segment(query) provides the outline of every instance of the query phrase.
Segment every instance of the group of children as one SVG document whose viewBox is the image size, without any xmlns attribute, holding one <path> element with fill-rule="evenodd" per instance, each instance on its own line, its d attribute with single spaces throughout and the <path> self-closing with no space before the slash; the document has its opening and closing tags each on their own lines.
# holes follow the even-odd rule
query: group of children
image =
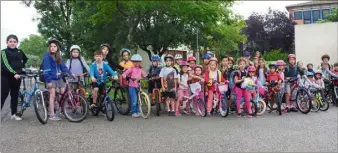
<svg viewBox="0 0 338 153">
<path fill-rule="evenodd" d="M 165 65 L 161 64 L 161 58 L 157 55 L 152 55 L 148 75 L 144 72 L 141 66 L 143 60 L 141 56 L 137 54 L 132 55 L 130 59 L 131 51 L 125 48 L 121 50 L 122 62 L 117 65 L 110 57 L 110 46 L 106 44 L 101 45 L 99 50 L 95 52 L 94 61 L 89 67 L 80 55 L 81 50 L 79 46 L 73 45 L 70 50 L 72 57 L 64 64 L 59 54 L 60 50 L 60 43 L 56 40 L 49 41 L 49 52 L 45 54 L 43 61 L 43 67 L 52 69 L 52 71 L 46 73 L 45 78 L 51 94 L 49 107 L 51 120 L 61 120 L 54 112 L 54 107 L 53 103 L 55 98 L 55 88 L 60 88 L 63 93 L 65 85 L 60 79 L 60 72 L 66 72 L 75 76 L 82 75 L 88 71 L 92 82 L 92 94 L 93 102 L 90 107 L 96 107 L 96 101 L 99 89 L 103 87 L 102 83 L 108 79 L 107 73 L 109 73 L 114 80 L 118 79 L 116 69 L 123 71 L 121 78 L 121 84 L 128 86 L 132 115 L 134 117 L 139 117 L 138 100 L 138 94 L 139 80 L 143 77 L 147 77 L 149 81 L 149 86 L 148 90 L 150 98 L 155 86 L 161 90 L 166 103 L 166 109 L 169 116 L 180 116 L 182 111 L 186 114 L 190 115 L 190 104 L 187 104 L 184 110 L 179 110 L 185 96 L 191 95 L 190 86 L 191 83 L 201 83 L 201 89 L 199 97 L 207 101 L 207 115 L 211 116 L 214 94 L 214 92 L 218 98 L 220 94 L 217 88 L 217 84 L 230 84 L 228 92 L 226 94 L 230 101 L 236 100 L 237 112 L 238 117 L 243 116 L 240 105 L 242 97 L 244 99 L 246 108 L 250 108 L 250 98 L 255 97 L 257 93 L 248 90 L 244 84 L 245 79 L 251 79 L 258 86 L 262 86 L 275 80 L 280 86 L 285 87 L 287 93 L 286 102 L 287 107 L 285 111 L 297 111 L 296 107 L 291 104 L 290 99 L 290 93 L 291 85 L 287 80 L 297 77 L 304 72 L 300 64 L 296 66 L 296 57 L 293 53 L 288 56 L 288 66 L 282 59 L 276 62 L 271 64 L 266 68 L 264 60 L 258 51 L 252 61 L 250 61 L 250 52 L 244 52 L 244 57 L 238 59 L 237 63 L 238 67 L 234 66 L 235 60 L 231 57 L 224 56 L 220 62 L 209 54 L 202 55 L 203 65 L 198 65 L 194 56 L 188 57 L 187 61 L 183 60 L 183 56 L 179 54 L 173 56 L 169 54 L 164 57 Z M 329 57 L 325 56 L 323 59 L 322 70 L 313 71 L 311 65 L 308 65 L 307 74 L 315 72 L 314 80 L 308 75 L 313 82 L 324 88 L 322 79 L 325 71 L 325 76 L 329 77 L 338 75 L 338 63 L 335 63 L 333 69 L 328 63 Z M 197 110 L 198 104 L 195 98 L 193 107 Z M 247 109 L 248 117 L 252 117 L 251 109 Z M 259 89 L 260 94 L 265 94 L 264 88 Z M 199 111 L 194 114 L 200 116 Z M 234 98 L 232 93 L 236 93 Z"/>
</svg>

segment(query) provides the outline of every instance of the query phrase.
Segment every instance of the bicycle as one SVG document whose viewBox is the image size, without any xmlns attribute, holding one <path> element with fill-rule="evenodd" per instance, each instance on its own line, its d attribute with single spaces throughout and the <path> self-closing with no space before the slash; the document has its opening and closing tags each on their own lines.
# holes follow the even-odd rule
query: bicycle
<svg viewBox="0 0 338 153">
<path fill-rule="evenodd" d="M 64 94 L 62 94 L 57 91 L 54 92 L 56 92 L 55 97 L 56 102 L 54 102 L 55 106 L 55 111 L 61 111 L 61 115 L 62 113 L 68 121 L 73 122 L 80 122 L 84 120 L 87 116 L 88 112 L 88 104 L 86 100 L 86 98 L 79 94 L 73 94 L 69 84 L 68 79 L 70 77 L 68 73 L 61 72 L 62 79 L 66 84 Z M 45 92 L 44 98 L 46 98 L 45 105 L 45 106 L 48 111 L 49 103 L 49 97 L 50 93 L 49 92 Z M 73 117 L 72 114 L 77 116 L 77 110 L 79 107 L 80 111 L 79 117 Z M 43 125 L 47 122 L 46 120 L 42 120 L 38 119 Z M 70 109 L 70 112 L 67 112 L 67 109 Z"/>
<path fill-rule="evenodd" d="M 271 110 L 272 110 L 276 109 L 279 115 L 282 115 L 282 100 L 284 92 L 284 88 L 279 86 L 277 82 L 273 81 L 266 85 L 271 89 L 271 91 L 269 95 L 268 90 L 267 91 L 268 94 L 265 95 L 267 95 L 266 97 L 266 101 L 268 102 L 272 100 L 276 103 L 277 107 L 278 108 L 273 108 L 273 106 L 267 105 Z"/>
<path fill-rule="evenodd" d="M 333 78 L 329 81 L 327 81 L 325 82 L 330 82 L 326 84 L 325 89 L 326 100 L 333 105 L 336 105 L 338 108 L 338 86 L 333 84 L 333 81 L 337 81 L 338 79 L 338 78 Z"/>
<path fill-rule="evenodd" d="M 189 85 L 190 89 L 192 93 L 193 94 L 189 97 L 185 96 L 183 98 L 183 105 L 179 108 L 181 109 L 185 109 L 188 102 L 193 99 L 197 96 L 197 101 L 196 99 L 197 106 L 198 106 L 196 111 L 203 117 L 205 117 L 207 113 L 205 100 L 200 97 L 204 97 L 203 91 L 202 93 L 201 90 L 201 81 L 198 82 L 194 83 L 193 83 Z M 203 94 L 202 96 L 199 94 Z"/>
<path fill-rule="evenodd" d="M 311 97 L 308 91 L 304 86 L 302 83 L 300 83 L 298 78 L 296 77 L 294 78 L 290 78 L 290 79 L 286 81 L 288 81 L 292 87 L 291 92 L 291 96 L 290 101 L 292 102 L 296 102 L 296 104 L 298 108 L 301 112 L 301 113 L 306 114 L 310 112 L 312 106 Z M 295 97 L 295 99 L 292 98 Z M 308 98 L 303 98 L 306 97 Z M 302 77 L 303 79 L 303 76 Z"/>
<path fill-rule="evenodd" d="M 70 83 L 76 86 L 74 88 L 73 86 L 74 93 L 82 95 L 84 97 L 86 97 L 86 82 L 85 80 L 81 80 L 81 78 L 87 76 L 87 73 L 85 73 L 83 74 L 77 75 L 73 78 L 78 80 L 75 81 L 77 82 L 72 82 Z M 83 85 L 81 82 L 83 81 L 84 83 L 84 87 L 82 87 Z"/>
<path fill-rule="evenodd" d="M 255 104 L 256 103 L 257 110 L 255 111 L 258 112 L 254 115 L 259 115 L 259 116 L 264 114 L 266 110 L 266 106 L 267 107 L 265 102 L 261 97 L 259 93 L 259 89 L 260 87 L 256 85 L 254 90 L 252 90 L 252 92 L 256 92 L 256 97 L 252 98 L 251 97 L 251 102 L 252 100 Z"/>
<path fill-rule="evenodd" d="M 215 112 L 215 113 L 219 112 L 223 118 L 227 116 L 229 112 L 229 108 L 226 106 L 228 106 L 225 94 L 228 89 L 228 82 L 225 82 L 220 84 L 215 81 L 213 81 L 216 87 L 213 93 L 213 102 L 212 111 L 210 112 Z M 220 97 L 218 98 L 216 94 L 217 90 L 220 92 Z M 217 109 L 217 105 L 218 107 L 218 112 Z"/>
<path fill-rule="evenodd" d="M 141 80 L 139 80 L 138 83 L 139 83 L 138 94 L 138 100 L 140 113 L 141 115 L 144 119 L 148 118 L 151 112 L 151 104 L 149 98 L 149 97 L 142 89 L 141 84 Z M 135 79 L 131 79 L 134 81 L 135 81 Z M 143 108 L 143 107 L 145 107 L 144 111 Z"/>
<path fill-rule="evenodd" d="M 108 121 L 113 121 L 115 117 L 115 112 L 113 104 L 113 102 L 110 98 L 108 94 L 112 89 L 113 89 L 114 85 L 112 81 L 112 85 L 107 87 L 104 81 L 102 81 L 102 86 L 99 90 L 96 102 L 96 105 L 98 106 L 90 108 L 91 112 L 93 116 L 97 116 L 98 115 L 100 111 L 106 116 Z M 92 95 L 91 93 L 88 98 L 89 98 L 88 100 L 90 104 L 93 104 Z"/>
<path fill-rule="evenodd" d="M 319 110 L 323 111 L 327 111 L 329 109 L 329 105 L 328 101 L 324 100 L 322 97 L 322 93 L 323 89 L 316 87 L 312 85 L 312 86 L 309 87 L 310 92 L 311 90 L 311 94 L 313 97 L 312 104 L 312 108 L 311 110 L 315 112 L 318 112 Z"/>
<path fill-rule="evenodd" d="M 152 104 L 155 104 L 156 106 L 156 115 L 159 116 L 161 111 L 161 103 L 163 102 L 162 99 L 161 91 L 160 90 L 162 89 L 158 88 L 157 84 L 159 83 L 155 82 L 161 78 L 157 77 L 152 77 L 148 80 L 153 81 L 154 81 L 154 85 L 155 85 L 153 90 L 152 91 Z"/>
</svg>

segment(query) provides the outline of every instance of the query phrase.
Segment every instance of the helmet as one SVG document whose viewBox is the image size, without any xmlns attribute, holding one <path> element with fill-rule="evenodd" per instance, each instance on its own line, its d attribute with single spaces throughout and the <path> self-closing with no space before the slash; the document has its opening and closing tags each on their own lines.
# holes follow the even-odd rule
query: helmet
<svg viewBox="0 0 338 153">
<path fill-rule="evenodd" d="M 70 51 L 71 53 L 73 49 L 76 49 L 80 51 L 78 52 L 81 52 L 81 48 L 77 45 L 72 45 L 70 49 Z"/>
<path fill-rule="evenodd" d="M 48 46 L 52 43 L 54 43 L 58 46 L 60 47 L 61 46 L 61 42 L 56 39 L 52 38 L 47 41 L 47 46 Z"/>
<path fill-rule="evenodd" d="M 269 68 L 274 67 L 275 67 L 275 69 L 279 66 L 274 62 L 270 64 L 269 63 Z"/>
<path fill-rule="evenodd" d="M 154 55 L 151 57 L 151 61 L 160 61 L 161 59 L 158 55 Z"/>
<path fill-rule="evenodd" d="M 181 59 L 183 59 L 182 55 L 180 54 L 176 54 L 174 59 L 176 60 Z"/>
<path fill-rule="evenodd" d="M 330 60 L 330 56 L 328 54 L 324 54 L 321 58 L 323 60 L 324 58 L 328 58 L 326 59 Z"/>
<path fill-rule="evenodd" d="M 282 60 L 279 60 L 275 63 L 279 66 L 284 66 L 285 64 L 286 63 Z"/>
<path fill-rule="evenodd" d="M 316 72 L 315 70 L 315 74 L 319 74 L 322 75 L 322 71 L 321 70 L 317 70 Z"/>
<path fill-rule="evenodd" d="M 167 59 L 168 58 L 172 58 L 170 59 L 174 60 L 174 58 L 171 54 L 167 54 L 164 58 L 165 62 Z"/>
<path fill-rule="evenodd" d="M 309 76 L 314 76 L 313 72 L 307 71 L 306 75 Z"/>
<path fill-rule="evenodd" d="M 212 57 L 208 60 L 210 61 L 214 61 L 218 62 L 218 59 L 216 57 Z"/>
<path fill-rule="evenodd" d="M 294 54 L 289 54 L 288 57 L 288 59 L 292 58 L 296 59 L 296 55 Z"/>
<path fill-rule="evenodd" d="M 187 59 L 188 62 L 192 61 L 196 61 L 196 58 L 193 56 L 188 57 L 188 61 Z"/>
<path fill-rule="evenodd" d="M 210 59 L 212 56 L 210 54 L 206 53 L 203 55 L 202 54 L 202 59 Z"/>
<path fill-rule="evenodd" d="M 122 56 L 124 52 L 128 52 L 129 56 L 131 53 L 131 51 L 129 49 L 125 48 L 124 47 L 121 51 L 120 55 Z"/>
<path fill-rule="evenodd" d="M 106 48 L 107 46 L 110 51 L 110 45 L 107 43 L 103 43 L 105 44 L 101 44 L 100 47 L 101 48 L 105 46 Z"/>
<path fill-rule="evenodd" d="M 243 54 L 243 56 L 250 56 L 251 55 L 249 51 L 244 51 Z"/>
<path fill-rule="evenodd" d="M 195 65 L 194 68 L 194 70 L 197 68 L 203 69 L 204 68 L 200 65 Z"/>
<path fill-rule="evenodd" d="M 144 61 L 143 60 L 142 57 L 138 54 L 134 54 L 131 58 L 131 61 L 140 62 Z"/>
<path fill-rule="evenodd" d="M 182 61 L 179 63 L 181 67 L 184 66 L 189 66 L 189 63 L 186 61 Z"/>
<path fill-rule="evenodd" d="M 257 69 L 253 66 L 249 66 L 247 69 L 248 72 L 255 72 L 256 70 Z"/>
</svg>

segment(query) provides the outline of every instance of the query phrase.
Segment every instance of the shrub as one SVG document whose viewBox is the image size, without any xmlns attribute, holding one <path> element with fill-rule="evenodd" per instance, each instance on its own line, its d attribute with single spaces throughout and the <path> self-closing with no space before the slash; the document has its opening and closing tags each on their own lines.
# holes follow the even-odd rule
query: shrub
<svg viewBox="0 0 338 153">
<path fill-rule="evenodd" d="M 283 60 L 287 59 L 287 53 L 283 53 L 281 49 L 277 49 L 279 50 L 270 50 L 270 51 L 263 54 L 263 58 L 267 61 L 272 61 Z"/>
</svg>

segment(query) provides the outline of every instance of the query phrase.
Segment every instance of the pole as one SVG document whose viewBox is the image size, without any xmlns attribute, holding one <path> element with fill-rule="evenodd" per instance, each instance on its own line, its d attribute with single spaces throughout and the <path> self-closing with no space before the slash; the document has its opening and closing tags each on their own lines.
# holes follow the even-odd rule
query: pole
<svg viewBox="0 0 338 153">
<path fill-rule="evenodd" d="M 198 33 L 199 35 L 198 30 L 197 28 L 196 33 L 196 39 L 197 37 L 196 42 L 196 55 L 194 55 L 198 57 L 196 57 L 197 61 L 197 64 L 199 64 L 200 60 L 199 56 L 200 58 L 199 54 L 199 50 L 198 39 Z"/>
</svg>

